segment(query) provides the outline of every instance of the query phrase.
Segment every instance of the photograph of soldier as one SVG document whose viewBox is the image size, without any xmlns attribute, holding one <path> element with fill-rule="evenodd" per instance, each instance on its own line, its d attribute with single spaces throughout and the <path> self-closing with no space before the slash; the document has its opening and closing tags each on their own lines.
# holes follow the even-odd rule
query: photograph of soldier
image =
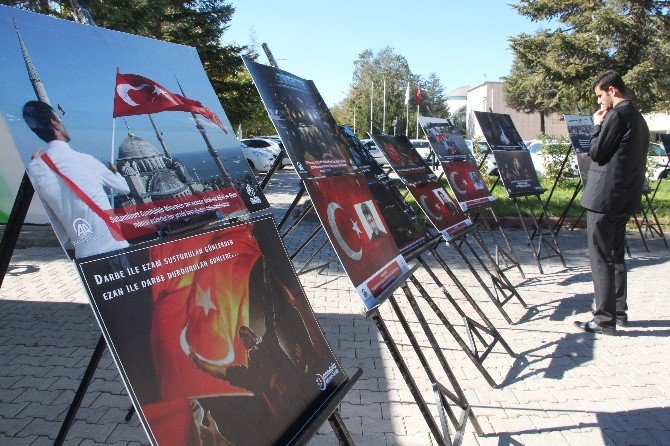
<svg viewBox="0 0 670 446">
<path fill-rule="evenodd" d="M 525 150 L 526 146 L 516 129 L 509 115 L 495 113 L 475 111 L 475 115 L 485 138 L 492 150 Z"/>
<path fill-rule="evenodd" d="M 544 190 L 541 186 L 529 152 L 527 150 L 507 151 L 493 150 L 494 155 L 503 184 L 510 196 L 517 196 L 541 194 Z"/>
<path fill-rule="evenodd" d="M 130 268 L 117 268 L 105 258 L 93 257 L 78 262 L 78 267 L 95 303 L 94 308 L 111 350 L 120 366 L 123 378 L 154 444 L 201 445 L 200 440 L 208 438 L 209 444 L 262 445 L 286 443 L 346 377 L 329 348 L 287 256 L 271 219 L 265 218 L 247 224 L 194 234 L 167 242 L 152 242 L 148 247 L 129 249 L 125 257 Z M 128 277 L 129 269 L 137 273 Z"/>
<path fill-rule="evenodd" d="M 304 178 L 336 175 L 353 172 L 345 138 L 320 95 L 314 83 L 287 72 L 254 62 L 244 58 L 245 65 L 249 71 L 272 121 L 298 174 Z"/>
<path fill-rule="evenodd" d="M 354 207 L 361 220 L 367 236 L 372 242 L 387 234 L 380 216 L 377 212 L 372 200 L 368 200 L 368 201 L 355 204 Z"/>
</svg>

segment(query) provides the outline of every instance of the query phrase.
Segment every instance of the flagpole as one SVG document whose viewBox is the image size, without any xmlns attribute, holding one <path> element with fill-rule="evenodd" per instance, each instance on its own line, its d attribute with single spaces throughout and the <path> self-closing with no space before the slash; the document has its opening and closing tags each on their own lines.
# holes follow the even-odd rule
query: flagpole
<svg viewBox="0 0 670 446">
<path fill-rule="evenodd" d="M 115 127 L 116 119 L 117 118 L 113 117 L 112 125 L 111 146 L 110 163 L 114 164 L 115 141 Z M 113 208 L 114 206 L 114 191 L 111 187 L 110 190 L 110 203 Z"/>
<path fill-rule="evenodd" d="M 408 130 L 409 120 L 409 101 L 407 101 L 406 106 L 406 136 L 409 136 Z"/>
<path fill-rule="evenodd" d="M 421 104 L 417 103 L 417 110 L 416 127 L 416 139 L 419 139 L 419 109 L 420 105 Z"/>
<path fill-rule="evenodd" d="M 372 81 L 371 86 L 371 90 L 370 109 L 370 134 L 374 133 L 373 132 L 373 106 L 374 86 L 374 81 Z"/>
<path fill-rule="evenodd" d="M 385 128 L 386 112 L 386 81 L 384 77 L 383 84 L 383 109 L 382 130 L 382 134 L 386 134 Z"/>
</svg>

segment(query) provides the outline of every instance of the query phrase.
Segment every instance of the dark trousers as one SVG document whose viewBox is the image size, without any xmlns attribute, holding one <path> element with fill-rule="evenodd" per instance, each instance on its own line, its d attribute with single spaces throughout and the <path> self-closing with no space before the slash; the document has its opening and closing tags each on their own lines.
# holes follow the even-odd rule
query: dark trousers
<svg viewBox="0 0 670 446">
<path fill-rule="evenodd" d="M 622 316 L 627 312 L 626 292 L 626 281 L 627 271 L 624 257 L 626 224 L 629 219 L 629 215 L 610 215 L 588 211 L 587 220 L 587 229 L 590 261 L 594 285 L 595 299 L 594 320 L 602 325 L 616 325 L 616 315 Z"/>
</svg>

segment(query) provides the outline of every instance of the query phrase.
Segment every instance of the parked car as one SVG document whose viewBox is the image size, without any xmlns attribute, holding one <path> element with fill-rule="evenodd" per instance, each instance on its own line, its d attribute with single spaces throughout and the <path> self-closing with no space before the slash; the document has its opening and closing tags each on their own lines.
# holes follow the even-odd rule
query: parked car
<svg viewBox="0 0 670 446">
<path fill-rule="evenodd" d="M 533 140 L 527 143 L 528 149 L 531 154 L 531 157 L 536 170 L 539 174 L 546 175 L 546 167 L 544 158 L 542 154 L 542 145 L 558 146 L 559 144 L 565 147 L 570 143 L 560 143 L 557 141 L 549 141 Z M 576 159 L 573 157 L 572 165 L 566 166 L 568 176 L 575 177 L 579 176 L 579 171 Z"/>
<path fill-rule="evenodd" d="M 670 168 L 668 165 L 669 160 L 665 149 L 661 143 L 650 143 L 648 155 L 650 159 L 654 164 L 654 168 L 649 175 L 650 179 L 661 179 L 667 177 L 670 172 Z"/>
<path fill-rule="evenodd" d="M 240 141 L 252 148 L 268 151 L 270 153 L 276 158 L 283 148 L 283 144 L 278 136 L 263 136 L 261 137 L 256 137 L 244 139 Z M 279 168 L 281 169 L 286 166 L 290 166 L 291 162 L 287 155 L 285 156 Z"/>
<path fill-rule="evenodd" d="M 429 141 L 424 139 L 414 139 L 409 141 L 420 155 L 423 160 L 429 161 L 431 154 L 431 149 Z"/>
<path fill-rule="evenodd" d="M 369 152 L 380 165 L 384 165 L 387 163 L 385 158 L 372 139 L 364 139 L 360 141 L 366 147 Z"/>
<path fill-rule="evenodd" d="M 466 138 L 465 142 L 468 148 L 473 154 L 478 162 L 480 162 L 483 155 L 486 155 L 486 174 L 493 176 L 498 176 L 498 170 L 496 161 L 488 143 L 482 140 L 477 141 L 477 145 L 475 148 L 472 140 L 467 140 Z"/>
<path fill-rule="evenodd" d="M 240 144 L 241 148 L 251 168 L 255 170 L 265 172 L 269 171 L 277 157 L 273 155 L 268 151 L 250 147 L 241 141 Z"/>
</svg>

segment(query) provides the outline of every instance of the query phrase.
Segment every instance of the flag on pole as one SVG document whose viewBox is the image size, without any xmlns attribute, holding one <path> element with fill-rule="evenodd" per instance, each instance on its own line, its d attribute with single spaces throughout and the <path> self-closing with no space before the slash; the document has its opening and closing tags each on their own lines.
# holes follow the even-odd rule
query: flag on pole
<svg viewBox="0 0 670 446">
<path fill-rule="evenodd" d="M 405 105 L 407 105 L 409 104 L 410 92 L 410 83 L 408 80 L 407 85 L 407 86 L 405 94 Z"/>
<path fill-rule="evenodd" d="M 417 104 L 419 105 L 421 101 L 421 90 L 420 83 L 418 83 L 417 86 Z"/>
<path fill-rule="evenodd" d="M 206 108 L 198 101 L 171 92 L 156 82 L 143 76 L 132 74 L 122 74 L 117 70 L 114 100 L 113 118 L 133 115 L 150 114 L 165 111 L 183 111 L 199 114 L 206 118 L 227 133 L 227 129 L 214 112 Z"/>
<path fill-rule="evenodd" d="M 60 104 L 58 104 L 57 107 L 57 109 L 61 112 L 63 116 L 65 115 L 65 111 L 64 110 Z"/>
</svg>

